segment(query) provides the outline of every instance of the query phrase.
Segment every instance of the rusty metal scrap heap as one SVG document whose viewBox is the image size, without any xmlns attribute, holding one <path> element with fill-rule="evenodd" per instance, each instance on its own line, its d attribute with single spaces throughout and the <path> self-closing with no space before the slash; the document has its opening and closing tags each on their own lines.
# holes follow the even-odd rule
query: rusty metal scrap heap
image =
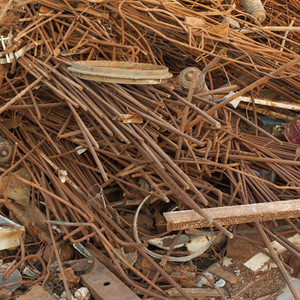
<svg viewBox="0 0 300 300">
<path fill-rule="evenodd" d="M 236 236 L 234 225 L 222 226 L 202 212 L 204 207 L 218 207 L 299 199 L 300 180 L 299 167 L 296 152 L 298 145 L 280 141 L 258 125 L 257 114 L 263 108 L 253 102 L 238 109 L 226 105 L 240 96 L 249 95 L 254 98 L 271 89 L 278 99 L 298 104 L 300 92 L 300 64 L 299 1 L 265 0 L 266 17 L 262 24 L 246 12 L 241 2 L 225 1 L 63 1 L 15 1 L 1 2 L 0 26 L 2 51 L 0 60 L 1 112 L 0 135 L 14 145 L 11 164 L 1 167 L 2 204 L 18 218 L 27 209 L 7 196 L 2 181 L 7 174 L 31 187 L 30 207 L 32 216 L 27 225 L 29 231 L 44 243 L 52 243 L 68 298 L 70 293 L 59 255 L 59 248 L 62 242 L 95 244 L 107 256 L 107 263 L 136 293 L 157 299 L 167 299 L 166 288 L 174 287 L 185 299 L 191 299 L 181 285 L 168 274 L 160 264 L 143 250 L 146 244 L 133 241 L 132 222 L 126 226 L 120 220 L 119 207 L 134 209 L 149 195 L 149 207 L 169 208 L 173 202 L 181 209 L 193 209 L 229 238 Z M 156 85 L 140 85 L 97 82 L 79 78 L 68 69 L 77 61 L 121 61 L 153 64 L 167 66 L 175 79 Z M 254 224 L 261 234 L 271 257 L 276 262 L 296 299 L 300 298 L 286 273 L 289 268 L 273 250 L 270 241 L 275 239 L 268 227 L 277 226 L 276 221 L 269 223 L 258 222 Z M 205 71 L 208 90 L 195 93 L 195 77 L 187 90 L 181 88 L 176 78 L 185 67 L 196 67 Z M 130 265 L 117 249 L 129 246 L 157 272 L 153 280 L 148 278 L 138 266 Z M 27 252 L 22 241 L 21 252 L 9 272 L 38 257 Z M 38 279 L 28 280 L 27 285 L 48 280 L 49 270 L 43 261 Z M 288 121 L 297 115 L 289 111 L 270 110 L 268 114 L 279 113 Z M 286 223 L 299 234 L 297 219 L 287 219 Z M 20 167 L 25 168 L 32 179 L 26 179 L 16 173 Z M 299 257 L 298 247 L 289 244 L 287 249 Z M 253 111 L 254 119 L 245 118 L 244 109 Z M 224 101 L 213 101 L 224 96 L 233 91 Z M 116 191 L 122 198 L 115 199 L 110 195 Z M 241 131 L 241 125 L 248 127 L 247 134 Z M 59 227 L 61 234 L 53 231 L 53 225 Z M 286 245 L 285 239 L 277 237 L 277 241 Z M 227 297 L 217 288 L 222 298 Z"/>
</svg>

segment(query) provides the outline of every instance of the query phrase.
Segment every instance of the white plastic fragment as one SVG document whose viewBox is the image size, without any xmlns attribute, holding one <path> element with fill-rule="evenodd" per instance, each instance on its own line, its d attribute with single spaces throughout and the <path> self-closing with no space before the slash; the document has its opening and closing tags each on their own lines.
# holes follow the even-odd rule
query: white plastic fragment
<svg viewBox="0 0 300 300">
<path fill-rule="evenodd" d="M 8 53 L 5 58 L 0 58 L 0 64 L 2 64 L 13 63 L 11 62 L 15 59 L 17 59 L 23 55 L 23 54 L 36 46 L 38 46 L 33 43 L 31 43 L 27 46 L 25 46 L 14 53 Z"/>
<path fill-rule="evenodd" d="M 58 176 L 61 182 L 64 183 L 66 182 L 66 179 L 67 175 L 68 175 L 66 170 L 59 169 L 58 172 Z"/>
<path fill-rule="evenodd" d="M 10 36 L 6 37 L 5 37 L 1 35 L 0 37 L 1 43 L 3 50 L 6 50 L 6 44 L 10 42 L 11 41 L 11 37 Z M 7 63 L 11 63 L 13 61 L 14 57 L 12 53 L 8 53 L 4 56 L 6 56 L 6 59 Z"/>
<path fill-rule="evenodd" d="M 91 296 L 90 292 L 87 287 L 82 287 L 78 289 L 74 294 L 75 297 L 79 300 L 89 300 Z"/>
<path fill-rule="evenodd" d="M 79 149 L 76 151 L 78 155 L 80 155 L 84 153 L 86 150 L 87 152 L 87 148 L 83 148 L 82 146 L 79 146 L 74 149 Z"/>
</svg>

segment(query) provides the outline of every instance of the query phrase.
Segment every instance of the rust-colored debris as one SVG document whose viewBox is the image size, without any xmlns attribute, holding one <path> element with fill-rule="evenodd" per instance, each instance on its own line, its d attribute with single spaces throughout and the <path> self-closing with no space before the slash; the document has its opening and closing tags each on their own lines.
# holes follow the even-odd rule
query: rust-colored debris
<svg viewBox="0 0 300 300">
<path fill-rule="evenodd" d="M 298 218 L 300 215 L 300 200 L 296 200 L 277 201 L 277 202 L 249 204 L 229 207 L 227 206 L 222 207 L 206 208 L 202 210 L 207 216 L 222 225 L 249 223 L 256 221 L 270 221 L 270 220 Z M 166 218 L 168 231 L 189 229 L 193 228 L 208 227 L 210 226 L 209 222 L 203 217 L 192 210 L 188 210 L 186 211 L 168 212 L 164 213 L 164 217 Z"/>
<path fill-rule="evenodd" d="M 4 265 L 0 290 L 6 295 L 26 293 L 31 286 L 41 284 L 60 298 L 72 299 L 82 285 L 83 300 L 91 296 L 109 300 L 114 295 L 119 299 L 150 298 L 154 299 L 212 297 L 235 299 L 247 296 L 249 291 L 269 276 L 268 272 L 238 291 L 220 275 L 210 278 L 205 271 L 215 261 L 207 263 L 208 258 L 214 257 L 219 261 L 223 261 L 228 238 L 246 239 L 239 231 L 239 222 L 247 222 L 262 240 L 247 238 L 248 242 L 274 262 L 296 300 L 300 297 L 290 278 L 296 259 L 300 259 L 299 247 L 289 240 L 290 236 L 299 233 L 298 207 L 300 186 L 297 114 L 299 110 L 300 78 L 300 4 L 298 0 L 234 1 L 225 0 L 181 1 L 142 0 L 138 1 L 51 1 L 41 0 L 1 1 L 0 22 L 0 173 L 1 215 L 26 227 L 26 236 L 14 229 L 17 249 L 0 252 Z M 184 222 L 189 226 L 177 228 L 166 223 L 163 214 L 177 216 L 187 210 L 193 210 Z M 80 261 L 83 266 L 92 255 L 100 272 L 74 266 L 70 261 Z M 230 210 L 226 223 L 209 212 Z M 205 229 L 182 232 L 200 219 Z M 274 249 L 274 241 L 284 247 L 286 256 L 278 254 Z M 22 276 L 12 283 L 7 280 L 17 270 Z M 205 277 L 205 287 L 199 287 L 199 276 Z M 169 242 L 162 248 L 156 247 L 161 240 Z M 239 221 L 233 220 L 232 215 L 237 209 Z M 258 207 L 258 215 L 251 212 L 252 207 Z M 8 289 L 12 286 L 19 286 L 12 292 Z M 266 296 L 257 292 L 256 298 Z"/>
</svg>

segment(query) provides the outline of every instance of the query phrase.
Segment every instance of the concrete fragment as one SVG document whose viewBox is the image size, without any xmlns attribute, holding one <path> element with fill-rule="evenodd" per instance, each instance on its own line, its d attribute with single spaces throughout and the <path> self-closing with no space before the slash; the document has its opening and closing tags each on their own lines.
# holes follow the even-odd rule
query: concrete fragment
<svg viewBox="0 0 300 300">
<path fill-rule="evenodd" d="M 262 270 L 264 271 L 263 267 L 270 261 L 270 257 L 265 254 L 261 252 L 260 252 L 254 256 L 246 262 L 244 264 L 245 266 L 254 272 L 259 272 L 257 271 Z M 275 251 L 279 254 L 283 253 L 287 249 L 284 247 L 276 241 L 274 241 L 271 243 Z M 293 243 L 298 246 L 300 246 L 300 236 L 299 234 L 295 234 L 295 235 L 287 239 L 292 243 Z M 275 263 L 271 263 L 270 265 L 271 269 L 273 267 L 277 267 Z M 268 251 L 266 247 L 266 251 Z"/>
<path fill-rule="evenodd" d="M 20 246 L 19 234 L 15 228 L 6 226 L 1 226 L 0 229 L 0 250 L 9 249 L 13 249 L 19 246 Z M 7 218 L 3 216 L 0 216 L 0 223 L 6 223 L 11 224 L 17 226 L 22 234 L 25 232 L 25 228 Z"/>
<path fill-rule="evenodd" d="M 89 292 L 88 288 L 84 287 L 82 287 L 78 289 L 74 294 L 75 297 L 79 300 L 89 300 L 91 296 L 90 292 Z"/>
</svg>

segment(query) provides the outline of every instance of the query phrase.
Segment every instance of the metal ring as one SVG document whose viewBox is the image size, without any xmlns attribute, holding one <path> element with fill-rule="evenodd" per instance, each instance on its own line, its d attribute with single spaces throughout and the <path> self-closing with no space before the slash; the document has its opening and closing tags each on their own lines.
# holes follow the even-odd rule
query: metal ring
<svg viewBox="0 0 300 300">
<path fill-rule="evenodd" d="M 197 257 L 202 254 L 209 248 L 213 241 L 213 237 L 211 236 L 209 240 L 205 246 L 200 250 L 194 253 L 187 256 L 180 257 L 168 256 L 168 261 L 183 262 L 185 262 L 193 259 Z M 137 209 L 134 217 L 133 224 L 133 234 L 136 242 L 138 243 L 142 243 L 138 236 L 137 226 L 138 222 L 138 216 L 141 209 L 145 203 L 151 196 L 152 195 L 148 195 L 140 204 Z M 145 247 L 142 247 L 142 250 L 152 257 L 159 259 L 162 259 L 166 256 L 155 253 L 151 251 Z"/>
</svg>

